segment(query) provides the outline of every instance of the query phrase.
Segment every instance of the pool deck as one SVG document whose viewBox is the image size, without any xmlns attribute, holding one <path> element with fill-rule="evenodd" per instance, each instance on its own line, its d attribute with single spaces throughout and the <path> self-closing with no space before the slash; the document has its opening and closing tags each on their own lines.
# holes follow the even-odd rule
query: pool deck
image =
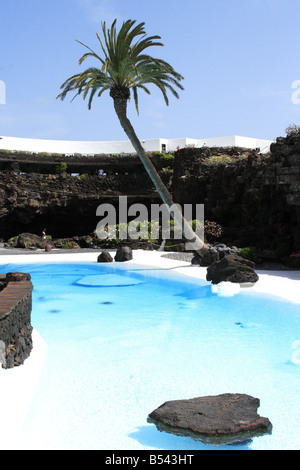
<svg viewBox="0 0 300 470">
<path fill-rule="evenodd" d="M 33 331 L 33 350 L 30 356 L 21 367 L 8 370 L 0 369 L 0 412 L 1 420 L 0 443 L 0 450 L 13 450 L 22 449 L 21 438 L 21 431 L 38 382 L 42 372 L 47 346 L 37 331 Z M 272 295 L 287 301 L 300 303 L 300 271 L 264 271 L 256 269 L 260 280 L 253 286 L 246 290 Z M 175 260 L 163 257 L 165 252 L 136 250 L 133 254 L 133 260 L 125 264 L 137 264 L 175 272 L 183 276 L 188 276 L 206 283 L 206 268 L 192 265 L 188 262 Z M 22 264 L 64 262 L 72 263 L 83 262 L 97 262 L 98 252 L 62 253 L 47 253 L 43 252 L 31 254 L 7 254 L 1 250 L 0 259 L 0 273 L 2 264 Z"/>
</svg>

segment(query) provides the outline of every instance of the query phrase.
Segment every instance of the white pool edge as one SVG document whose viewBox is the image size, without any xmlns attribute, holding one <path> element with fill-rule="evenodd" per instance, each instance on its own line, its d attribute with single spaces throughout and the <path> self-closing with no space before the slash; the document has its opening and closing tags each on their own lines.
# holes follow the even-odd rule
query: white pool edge
<svg viewBox="0 0 300 470">
<path fill-rule="evenodd" d="M 0 450 L 11 450 L 20 449 L 21 437 L 22 430 L 38 383 L 43 369 L 47 347 L 45 342 L 38 332 L 33 330 L 32 336 L 33 344 L 33 348 L 30 357 L 25 361 L 23 365 L 12 369 L 0 369 L 0 412 L 1 420 L 0 443 Z"/>
<path fill-rule="evenodd" d="M 268 294 L 289 301 L 300 303 L 300 291 L 299 287 L 300 275 L 300 271 L 288 271 L 264 271 L 257 269 L 259 280 L 253 287 L 249 288 L 252 291 Z M 175 260 L 163 257 L 164 252 L 153 251 L 135 250 L 133 253 L 133 260 L 126 263 L 145 265 L 165 269 L 169 269 L 182 275 L 200 279 L 206 282 L 206 268 L 192 265 L 188 262 Z M 97 258 L 100 252 L 95 250 L 95 252 L 65 253 L 61 254 L 47 253 L 20 255 L 0 255 L 0 273 L 2 264 L 11 264 L 54 263 L 55 262 L 63 263 L 90 262 L 97 262 Z"/>
</svg>

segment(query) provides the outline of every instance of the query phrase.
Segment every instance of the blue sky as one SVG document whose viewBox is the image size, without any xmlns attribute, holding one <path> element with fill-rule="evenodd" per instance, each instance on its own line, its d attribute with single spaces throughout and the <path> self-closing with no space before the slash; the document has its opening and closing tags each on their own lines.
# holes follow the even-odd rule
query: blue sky
<svg viewBox="0 0 300 470">
<path fill-rule="evenodd" d="M 77 61 L 86 50 L 74 40 L 79 40 L 93 48 L 98 48 L 96 32 L 101 32 L 101 21 L 112 22 L 115 17 L 120 23 L 130 18 L 145 22 L 147 34 L 160 34 L 164 48 L 153 48 L 151 54 L 166 60 L 185 78 L 179 100 L 170 96 L 170 106 L 166 107 L 159 91 L 151 88 L 151 96 L 140 94 L 140 116 L 136 115 L 133 102 L 129 102 L 129 116 L 140 139 L 185 137 L 200 138 L 235 135 L 272 139 L 285 134 L 286 127 L 292 123 L 300 124 L 300 103 L 292 99 L 293 94 L 292 83 L 300 79 L 300 0 L 50 0 L 1 0 L 0 31 L 0 82 L 6 86 L 5 100 L 0 96 L 0 135 L 20 137 L 66 140 L 127 140 L 114 112 L 112 101 L 108 93 L 94 102 L 91 112 L 87 108 L 87 103 L 78 97 L 71 103 L 68 98 L 63 102 L 56 100 L 61 84 L 70 76 L 96 63 L 87 61 L 80 67 Z"/>
</svg>

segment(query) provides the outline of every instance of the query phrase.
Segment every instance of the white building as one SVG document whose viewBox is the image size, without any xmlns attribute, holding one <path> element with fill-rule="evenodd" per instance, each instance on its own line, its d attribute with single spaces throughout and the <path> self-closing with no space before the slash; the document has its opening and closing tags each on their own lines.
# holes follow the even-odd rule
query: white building
<svg viewBox="0 0 300 470">
<path fill-rule="evenodd" d="M 85 155 L 135 153 L 133 146 L 129 141 L 72 141 L 52 140 L 32 139 L 2 136 L 0 139 L 0 149 L 10 150 L 27 151 L 34 153 L 42 152 L 68 154 L 79 153 Z M 226 137 L 222 137 L 203 139 L 184 138 L 172 139 L 166 139 L 160 138 L 141 141 L 146 151 L 153 151 L 172 152 L 179 148 L 192 147 L 232 147 L 259 148 L 261 153 L 265 153 L 269 151 L 272 141 L 239 136 L 230 136 Z"/>
</svg>

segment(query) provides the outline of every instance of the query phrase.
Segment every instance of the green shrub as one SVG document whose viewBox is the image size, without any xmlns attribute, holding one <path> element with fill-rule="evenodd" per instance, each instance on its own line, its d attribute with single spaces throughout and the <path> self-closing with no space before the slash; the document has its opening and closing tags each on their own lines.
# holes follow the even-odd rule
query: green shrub
<svg viewBox="0 0 300 470">
<path fill-rule="evenodd" d="M 51 155 L 51 153 L 47 152 L 39 152 L 38 155 L 40 157 L 50 157 Z"/>
<path fill-rule="evenodd" d="M 208 163 L 213 166 L 230 164 L 232 162 L 231 158 L 227 155 L 222 155 L 218 156 L 213 156 L 207 159 L 207 163 Z"/>
<path fill-rule="evenodd" d="M 105 241 L 111 246 L 114 246 L 119 244 L 124 238 L 130 239 L 129 223 L 132 233 L 137 234 L 137 239 L 141 241 L 154 241 L 151 235 L 159 231 L 159 226 L 158 222 L 152 221 L 145 221 L 141 222 L 135 221 L 131 221 L 127 223 L 129 224 L 124 223 L 118 224 L 111 226 L 107 226 L 103 229 L 107 234 Z M 123 235 L 121 240 L 120 235 Z"/>
<path fill-rule="evenodd" d="M 167 251 L 173 251 L 175 246 L 174 241 L 170 240 L 166 240 L 164 247 L 164 250 Z"/>
<path fill-rule="evenodd" d="M 67 170 L 67 164 L 64 162 L 61 163 L 57 165 L 56 164 L 55 170 L 57 174 L 65 174 Z"/>
<path fill-rule="evenodd" d="M 195 219 L 191 221 L 189 221 L 189 223 L 191 226 L 193 231 L 197 231 L 195 230 L 202 227 L 200 226 L 203 226 L 203 223 L 196 219 Z"/>
<path fill-rule="evenodd" d="M 244 247 L 243 249 L 242 247 L 239 253 L 242 257 L 251 261 L 255 261 L 255 255 L 253 249 L 249 247 Z"/>
<path fill-rule="evenodd" d="M 16 246 L 18 237 L 18 235 L 13 237 L 12 237 L 7 241 L 7 245 L 12 247 Z"/>
<path fill-rule="evenodd" d="M 133 232 L 138 233 L 138 239 L 141 241 L 154 241 L 159 238 L 162 234 L 162 228 L 158 221 L 151 220 L 141 222 L 135 221 L 131 221 L 126 224 L 117 224 L 113 226 L 108 226 L 104 229 L 107 234 L 106 240 L 113 245 L 120 243 L 120 232 L 122 229 L 122 239 L 125 233 L 129 239 L 128 227 L 130 223 Z M 205 221 L 204 228 L 204 233 L 208 240 L 213 241 L 222 236 L 223 230 L 221 225 L 210 221 Z M 194 231 L 202 227 L 203 229 L 203 222 L 195 219 L 188 222 Z M 171 239 L 175 228 L 174 219 L 169 219 L 170 235 Z M 157 238 L 152 238 L 154 234 Z"/>
<path fill-rule="evenodd" d="M 167 166 L 168 167 L 164 167 L 161 169 L 161 173 L 165 175 L 172 174 L 174 173 L 174 171 L 171 167 Z"/>
<path fill-rule="evenodd" d="M 66 249 L 79 249 L 80 247 L 76 242 L 70 241 L 71 242 L 66 242 L 61 244 L 61 248 Z"/>
<path fill-rule="evenodd" d="M 160 152 L 156 151 L 152 153 L 154 154 L 152 155 L 158 156 L 164 159 L 165 160 L 174 160 L 175 156 L 171 154 L 167 154 Z"/>
<path fill-rule="evenodd" d="M 122 240 L 118 238 L 109 239 L 105 240 L 106 244 L 110 247 L 114 247 L 118 246 L 121 242 Z"/>
</svg>

